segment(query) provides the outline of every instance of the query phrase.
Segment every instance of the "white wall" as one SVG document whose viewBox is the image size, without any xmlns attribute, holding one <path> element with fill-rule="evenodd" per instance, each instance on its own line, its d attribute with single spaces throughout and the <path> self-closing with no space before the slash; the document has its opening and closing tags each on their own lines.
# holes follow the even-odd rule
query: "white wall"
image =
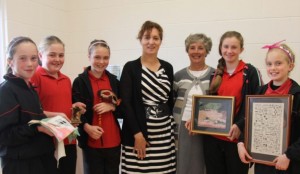
<svg viewBox="0 0 300 174">
<path fill-rule="evenodd" d="M 264 67 L 264 59 L 266 51 L 261 49 L 264 44 L 273 43 L 283 39 L 287 39 L 287 43 L 293 48 L 297 56 L 300 56 L 300 0 L 283 1 L 279 0 L 254 0 L 250 1 L 244 0 L 212 0 L 208 1 L 194 0 L 113 0 L 109 1 L 89 0 L 73 0 L 69 7 L 69 18 L 71 30 L 70 51 L 69 58 L 76 60 L 73 64 L 67 65 L 74 68 L 68 73 L 73 77 L 82 70 L 83 63 L 87 64 L 86 52 L 89 42 L 95 38 L 99 38 L 107 40 L 110 45 L 112 50 L 111 63 L 123 65 L 126 61 L 136 59 L 141 53 L 141 49 L 138 40 L 135 39 L 138 31 L 143 22 L 149 19 L 160 23 L 164 29 L 165 33 L 162 47 L 159 54 L 160 57 L 172 63 L 176 71 L 188 65 L 189 61 L 184 49 L 184 40 L 190 33 L 203 32 L 212 38 L 214 44 L 212 49 L 212 53 L 207 57 L 207 63 L 215 67 L 219 56 L 217 51 L 220 37 L 226 30 L 237 30 L 243 34 L 245 41 L 245 50 L 242 56 L 244 60 L 251 63 L 260 68 L 266 83 L 268 80 Z M 296 68 L 292 74 L 292 78 L 300 82 L 300 76 L 296 76 L 296 72 L 300 70 L 297 64 Z"/>
<path fill-rule="evenodd" d="M 268 80 L 264 67 L 265 50 L 260 49 L 262 45 L 285 39 L 295 52 L 296 56 L 300 56 L 300 0 L 290 0 L 286 2 L 281 0 L 254 0 L 250 1 L 242 0 L 213 0 L 209 1 L 193 0 L 112 0 L 108 1 L 100 0 L 8 0 L 7 5 L 7 23 L 8 39 L 18 35 L 28 35 L 38 43 L 41 38 L 47 35 L 52 34 L 59 36 L 66 44 L 66 62 L 63 71 L 73 79 L 81 72 L 83 67 L 88 65 L 87 56 L 87 48 L 90 41 L 97 38 L 106 40 L 112 49 L 111 64 L 124 65 L 128 60 L 132 60 L 141 55 L 141 48 L 136 37 L 140 27 L 145 20 L 152 20 L 161 24 L 164 29 L 164 38 L 159 57 L 172 63 L 176 71 L 188 65 L 189 61 L 184 49 L 184 40 L 190 33 L 203 32 L 212 38 L 214 44 L 211 53 L 207 58 L 207 63 L 212 66 L 216 66 L 217 60 L 220 57 L 217 52 L 220 37 L 226 30 L 237 30 L 243 34 L 245 41 L 245 49 L 242 58 L 260 68 L 266 83 Z M 290 76 L 300 82 L 300 76 L 295 76 L 300 69 L 296 58 L 296 67 Z"/>
</svg>

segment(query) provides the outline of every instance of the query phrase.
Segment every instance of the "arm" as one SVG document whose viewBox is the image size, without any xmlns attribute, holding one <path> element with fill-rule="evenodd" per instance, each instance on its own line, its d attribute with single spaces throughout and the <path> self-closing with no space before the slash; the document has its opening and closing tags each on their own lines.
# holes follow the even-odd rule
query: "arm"
<svg viewBox="0 0 300 174">
<path fill-rule="evenodd" d="M 246 86 L 243 94 L 242 94 L 244 99 L 243 100 L 241 106 L 240 111 L 237 117 L 238 117 L 235 123 L 240 130 L 241 131 L 245 130 L 244 129 L 245 123 L 245 96 L 247 95 L 251 95 L 256 94 L 259 88 L 262 84 L 262 81 L 260 73 L 255 67 L 249 64 L 248 65 L 248 69 L 246 70 L 246 74 L 247 76 L 244 81 L 245 86 Z"/>
<path fill-rule="evenodd" d="M 10 89 L 4 89 L 2 88 L 0 92 L 0 144 L 3 145 L 8 146 L 12 146 L 24 144 L 30 141 L 31 141 L 32 137 L 36 135 L 38 132 L 36 126 L 28 126 L 27 122 L 21 123 L 20 122 L 20 117 L 22 117 L 22 114 L 20 106 L 16 97 L 16 94 Z"/>
<path fill-rule="evenodd" d="M 80 118 L 80 120 L 83 122 L 81 123 L 86 123 L 88 122 L 86 116 L 86 111 L 87 107 L 85 102 L 84 99 L 84 98 L 81 94 L 82 88 L 81 86 L 79 77 L 76 77 L 74 81 L 72 87 L 72 100 L 73 106 L 77 106 L 81 108 L 84 108 L 84 114 L 83 112 Z"/>
<path fill-rule="evenodd" d="M 133 75 L 131 69 L 130 64 L 126 63 L 124 67 L 122 73 L 120 83 L 120 95 L 122 100 L 121 105 L 122 112 L 124 113 L 124 117 L 126 121 L 126 123 L 124 122 L 125 124 L 129 124 L 128 126 L 131 130 L 131 132 L 133 135 L 138 133 L 141 132 L 140 128 L 138 124 L 137 117 L 134 110 L 133 102 L 133 92 L 137 92 L 136 89 L 137 91 L 136 87 L 134 87 L 133 81 L 137 79 L 133 79 Z"/>
<path fill-rule="evenodd" d="M 294 94 L 293 106 L 291 126 L 291 134 L 293 141 L 287 149 L 285 153 L 287 158 L 288 158 L 291 160 L 295 160 L 300 161 L 300 133 L 299 135 L 300 129 L 300 125 L 299 127 L 300 121 L 300 93 L 295 93 L 297 94 Z"/>
</svg>

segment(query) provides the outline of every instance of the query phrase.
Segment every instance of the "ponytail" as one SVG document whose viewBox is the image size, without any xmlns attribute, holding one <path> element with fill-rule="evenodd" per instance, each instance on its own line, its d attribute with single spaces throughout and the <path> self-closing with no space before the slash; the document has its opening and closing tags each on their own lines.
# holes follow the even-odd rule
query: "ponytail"
<svg viewBox="0 0 300 174">
<path fill-rule="evenodd" d="M 222 78 L 224 71 L 226 65 L 225 60 L 222 56 L 218 61 L 218 65 L 216 70 L 215 73 L 214 78 L 212 80 L 209 91 L 209 94 L 216 94 L 221 84 L 222 80 Z"/>
</svg>

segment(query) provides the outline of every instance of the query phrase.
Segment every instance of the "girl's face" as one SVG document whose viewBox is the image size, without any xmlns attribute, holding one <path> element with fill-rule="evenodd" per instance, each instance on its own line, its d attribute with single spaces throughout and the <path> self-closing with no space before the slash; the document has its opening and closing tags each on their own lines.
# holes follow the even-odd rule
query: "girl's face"
<svg viewBox="0 0 300 174">
<path fill-rule="evenodd" d="M 24 43 L 21 43 L 16 47 L 16 51 L 11 60 L 10 58 L 8 61 L 9 66 L 13 69 L 12 70 L 13 74 L 16 76 L 24 79 L 27 84 L 33 75 L 38 65 L 38 53 L 37 48 L 33 43 L 29 42 L 22 42 Z"/>
<path fill-rule="evenodd" d="M 140 42 L 142 46 L 143 52 L 143 54 L 150 55 L 157 55 L 159 49 L 161 44 L 161 39 L 159 35 L 159 31 L 155 28 L 154 28 L 150 31 L 152 32 L 145 31 Z"/>
<path fill-rule="evenodd" d="M 191 65 L 195 65 L 197 64 L 204 65 L 205 63 L 205 58 L 207 55 L 207 54 L 204 44 L 201 42 L 196 42 L 191 44 L 190 44 L 188 48 L 188 54 L 190 59 Z"/>
<path fill-rule="evenodd" d="M 109 50 L 107 48 L 100 46 L 94 46 L 96 47 L 92 48 L 91 55 L 90 53 L 89 58 L 91 65 L 91 70 L 97 74 L 99 74 L 101 75 L 105 70 L 109 64 L 110 54 Z"/>
<path fill-rule="evenodd" d="M 51 75 L 52 75 L 56 76 L 62 67 L 64 63 L 65 58 L 64 57 L 64 47 L 62 44 L 58 43 L 56 43 L 49 45 L 49 47 L 43 52 L 39 53 L 40 58 L 42 62 L 42 67 L 47 70 L 47 72 Z"/>
<path fill-rule="evenodd" d="M 242 47 L 241 49 L 240 41 L 235 37 L 228 37 L 223 40 L 221 47 L 221 53 L 223 58 L 225 59 L 226 63 L 234 63 L 238 61 L 239 61 L 239 55 L 242 53 L 243 49 Z"/>
<path fill-rule="evenodd" d="M 267 73 L 270 79 L 273 80 L 273 84 L 277 86 L 279 86 L 281 85 L 288 79 L 289 73 L 293 69 L 294 65 L 292 62 L 291 64 L 286 54 L 284 51 L 276 48 L 274 48 L 267 53 L 266 61 Z"/>
</svg>

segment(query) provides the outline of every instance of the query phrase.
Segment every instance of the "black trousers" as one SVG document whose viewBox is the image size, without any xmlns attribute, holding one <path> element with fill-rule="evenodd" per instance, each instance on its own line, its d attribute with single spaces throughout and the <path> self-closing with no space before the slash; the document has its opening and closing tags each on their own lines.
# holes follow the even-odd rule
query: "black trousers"
<svg viewBox="0 0 300 174">
<path fill-rule="evenodd" d="M 28 159 L 17 159 L 1 158 L 1 160 L 2 174 L 58 174 L 58 171 L 56 166 L 57 162 L 54 156 L 54 151 L 50 153 L 46 154 L 36 157 Z"/>
<path fill-rule="evenodd" d="M 77 153 L 76 144 L 73 144 L 69 145 L 65 145 L 65 150 L 66 156 L 61 158 L 59 161 L 59 174 L 74 174 L 76 173 L 76 169 Z"/>
<path fill-rule="evenodd" d="M 83 155 L 84 174 L 119 174 L 120 156 L 120 146 L 116 147 L 110 148 L 92 148 L 88 147 L 84 149 L 82 149 Z"/>
<path fill-rule="evenodd" d="M 224 141 L 208 135 L 206 135 L 203 142 L 204 144 L 204 153 L 207 172 L 207 174 L 248 174 L 249 165 L 242 163 L 239 157 L 237 149 L 237 144 L 235 143 Z"/>
</svg>

